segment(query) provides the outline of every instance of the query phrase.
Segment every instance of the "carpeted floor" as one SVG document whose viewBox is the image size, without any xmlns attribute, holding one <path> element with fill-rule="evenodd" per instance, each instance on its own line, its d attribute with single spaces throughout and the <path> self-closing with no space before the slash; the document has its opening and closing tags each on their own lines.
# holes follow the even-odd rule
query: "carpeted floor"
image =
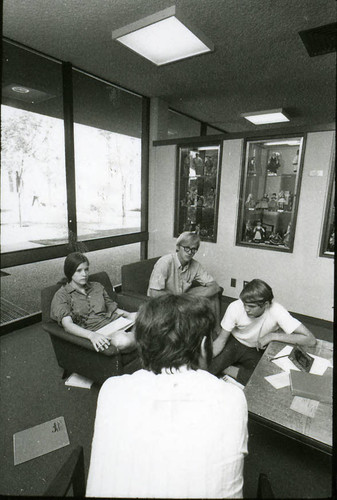
<svg viewBox="0 0 337 500">
<path fill-rule="evenodd" d="M 86 475 L 88 470 L 98 388 L 94 386 L 89 390 L 67 387 L 61 378 L 62 370 L 58 367 L 49 337 L 42 329 L 39 323 L 3 336 L 0 340 L 1 362 L 0 366 L 1 416 L 0 424 L 4 437 L 3 452 L 0 457 L 0 495 L 41 495 L 45 486 L 56 471 L 50 470 L 49 461 L 61 460 L 67 450 L 63 449 L 14 467 L 13 462 L 13 434 L 19 431 L 60 416 L 64 416 L 71 445 L 81 444 L 84 449 Z M 250 422 L 249 427 L 249 453 L 245 462 L 245 483 L 244 492 L 245 498 L 256 498 L 258 473 L 263 472 L 267 474 L 272 484 L 276 498 L 331 498 L 331 458 L 325 455 Z"/>
<path fill-rule="evenodd" d="M 0 325 L 2 325 L 18 319 L 23 318 L 29 315 L 29 313 L 28 312 L 2 297 L 0 299 Z"/>
</svg>

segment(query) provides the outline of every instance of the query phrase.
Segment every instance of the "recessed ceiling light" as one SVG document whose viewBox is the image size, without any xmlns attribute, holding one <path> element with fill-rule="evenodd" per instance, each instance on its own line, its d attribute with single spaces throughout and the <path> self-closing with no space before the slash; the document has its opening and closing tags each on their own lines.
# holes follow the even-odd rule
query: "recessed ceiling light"
<svg viewBox="0 0 337 500">
<path fill-rule="evenodd" d="M 13 91 L 21 94 L 25 94 L 30 92 L 30 90 L 24 87 L 14 86 L 12 88 Z"/>
<path fill-rule="evenodd" d="M 158 66 L 166 64 L 193 56 L 203 54 L 214 50 L 214 45 L 199 29 L 191 25 L 175 5 L 112 32 L 112 38 L 117 41 L 123 44 L 130 49 L 146 58 Z"/>
<path fill-rule="evenodd" d="M 286 122 L 290 121 L 288 117 L 282 109 L 283 108 L 277 109 L 272 110 L 241 114 L 242 117 L 254 124 L 257 125 L 276 123 Z"/>
</svg>

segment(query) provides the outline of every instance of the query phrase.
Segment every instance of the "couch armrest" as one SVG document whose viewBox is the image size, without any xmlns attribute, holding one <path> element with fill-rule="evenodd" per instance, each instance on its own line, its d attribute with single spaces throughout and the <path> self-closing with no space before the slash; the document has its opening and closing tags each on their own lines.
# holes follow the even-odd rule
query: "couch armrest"
<svg viewBox="0 0 337 500">
<path fill-rule="evenodd" d="M 68 333 L 55 322 L 49 321 L 51 322 L 42 323 L 42 328 L 52 336 L 59 338 L 63 340 L 79 346 L 92 351 L 108 356 L 120 355 L 116 347 L 110 344 L 108 348 L 103 351 L 97 352 L 93 346 L 90 340 Z"/>
<path fill-rule="evenodd" d="M 118 305 L 120 308 L 130 312 L 134 312 L 138 311 L 139 307 L 146 301 L 150 298 L 145 295 L 134 292 L 130 292 L 130 293 L 121 291 L 123 292 L 117 293 L 117 298 L 116 298 Z"/>
</svg>

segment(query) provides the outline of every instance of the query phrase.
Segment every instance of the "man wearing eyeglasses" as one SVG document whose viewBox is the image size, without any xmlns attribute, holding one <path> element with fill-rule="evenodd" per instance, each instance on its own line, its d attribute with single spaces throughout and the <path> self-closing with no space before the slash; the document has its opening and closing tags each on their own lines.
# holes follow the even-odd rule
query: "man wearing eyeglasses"
<svg viewBox="0 0 337 500">
<path fill-rule="evenodd" d="M 199 262 L 194 259 L 194 255 L 198 251 L 200 244 L 200 239 L 199 235 L 193 232 L 183 232 L 178 238 L 176 244 L 176 253 L 165 255 L 158 260 L 155 265 L 150 278 L 147 295 L 151 297 L 155 297 L 169 293 L 178 294 L 187 293 L 192 295 L 208 297 L 213 302 L 217 313 L 219 300 L 218 295 L 220 288 L 214 279 L 202 266 Z"/>
</svg>

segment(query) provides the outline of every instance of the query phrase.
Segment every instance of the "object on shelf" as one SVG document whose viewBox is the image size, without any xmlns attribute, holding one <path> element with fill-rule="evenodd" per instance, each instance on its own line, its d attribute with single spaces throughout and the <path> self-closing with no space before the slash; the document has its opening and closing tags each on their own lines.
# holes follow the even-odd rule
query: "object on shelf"
<svg viewBox="0 0 337 500">
<path fill-rule="evenodd" d="M 293 159 L 292 163 L 294 167 L 293 170 L 295 172 L 297 172 L 297 167 L 299 159 L 299 150 L 297 150 L 295 157 Z"/>
<path fill-rule="evenodd" d="M 193 160 L 193 165 L 197 176 L 203 175 L 204 173 L 204 162 L 199 153 L 197 152 L 195 157 Z"/>
<path fill-rule="evenodd" d="M 255 204 L 256 204 L 254 199 L 252 193 L 249 193 L 246 201 L 245 204 L 248 209 L 253 210 L 255 208 Z"/>
<path fill-rule="evenodd" d="M 262 199 L 258 201 L 255 207 L 257 209 L 268 209 L 268 203 L 269 199 L 267 195 L 264 195 Z"/>
<path fill-rule="evenodd" d="M 264 227 L 262 225 L 260 220 L 258 220 L 253 230 L 253 242 L 258 243 L 264 242 L 265 240 L 266 231 Z"/>
<path fill-rule="evenodd" d="M 279 233 L 272 233 L 269 237 L 269 243 L 272 245 L 279 245 L 283 244 L 283 242 L 282 238 Z"/>
<path fill-rule="evenodd" d="M 256 164 L 255 155 L 248 160 L 248 170 L 247 174 L 252 176 L 256 176 Z"/>
<path fill-rule="evenodd" d="M 277 211 L 278 205 L 277 201 L 277 197 L 276 193 L 272 193 L 272 194 L 268 203 L 268 210 L 271 211 Z"/>
<path fill-rule="evenodd" d="M 249 220 L 248 220 L 245 225 L 244 237 L 245 241 L 250 242 L 252 241 L 254 234 L 254 230 L 252 222 Z"/>
<path fill-rule="evenodd" d="M 280 166 L 280 153 L 276 152 L 273 152 L 269 160 L 267 165 L 267 169 L 268 175 L 277 175 L 277 172 Z"/>
<path fill-rule="evenodd" d="M 289 222 L 286 233 L 285 234 L 283 240 L 285 246 L 289 247 L 291 231 L 291 222 Z"/>
<path fill-rule="evenodd" d="M 284 194 L 284 191 L 280 191 L 278 196 L 278 200 L 277 205 L 278 203 L 278 211 L 283 212 L 284 210 L 285 205 L 286 201 Z"/>
<path fill-rule="evenodd" d="M 206 156 L 205 163 L 205 167 L 204 171 L 206 176 L 215 176 L 217 172 L 217 169 L 216 164 L 215 166 L 212 159 L 210 156 Z"/>
<path fill-rule="evenodd" d="M 215 191 L 213 187 L 211 187 L 209 191 L 205 196 L 205 206 L 208 208 L 214 208 L 215 198 Z"/>
</svg>

